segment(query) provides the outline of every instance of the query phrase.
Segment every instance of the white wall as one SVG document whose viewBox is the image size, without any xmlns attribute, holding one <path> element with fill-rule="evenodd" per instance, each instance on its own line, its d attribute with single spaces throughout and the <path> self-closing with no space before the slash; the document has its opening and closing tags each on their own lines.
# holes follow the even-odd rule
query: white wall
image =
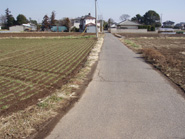
<svg viewBox="0 0 185 139">
<path fill-rule="evenodd" d="M 0 29 L 1 31 L 1 27 L 0 25 Z"/>
<path fill-rule="evenodd" d="M 18 32 L 24 31 L 24 27 L 22 26 L 13 26 L 8 28 L 10 29 L 8 30 Z"/>
<path fill-rule="evenodd" d="M 113 28 L 109 28 L 109 32 L 112 33 L 148 33 L 147 30 L 148 29 L 119 29 Z"/>
<path fill-rule="evenodd" d="M 89 26 L 88 28 L 87 26 L 87 31 L 85 32 L 90 33 L 96 33 L 96 27 L 94 26 Z"/>
<path fill-rule="evenodd" d="M 83 25 L 84 30 L 85 28 L 85 26 L 90 23 L 96 24 L 95 23 L 95 19 L 86 19 L 84 20 L 85 22 Z"/>
<path fill-rule="evenodd" d="M 80 24 L 81 23 L 74 23 L 74 27 L 79 28 Z"/>
</svg>

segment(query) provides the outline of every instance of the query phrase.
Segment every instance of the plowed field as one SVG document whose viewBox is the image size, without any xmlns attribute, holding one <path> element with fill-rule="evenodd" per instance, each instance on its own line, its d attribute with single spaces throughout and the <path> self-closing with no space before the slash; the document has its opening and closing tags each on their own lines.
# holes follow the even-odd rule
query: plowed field
<svg viewBox="0 0 185 139">
<path fill-rule="evenodd" d="M 142 53 L 146 60 L 148 62 L 152 64 L 158 69 L 161 71 L 169 78 L 175 83 L 185 92 L 185 35 L 174 35 L 154 34 L 121 34 L 126 38 L 122 39 L 122 40 L 126 45 L 130 47 L 130 48 Z"/>
<path fill-rule="evenodd" d="M 51 38 L 33 39 L 28 39 L 24 38 L 20 39 L 12 38 L 10 39 L 0 39 L 0 115 L 19 110 L 24 108 L 30 105 L 38 102 L 38 99 L 45 97 L 52 93 L 57 89 L 61 88 L 63 84 L 67 83 L 69 78 L 71 78 L 84 64 L 89 53 L 94 45 L 96 40 L 92 38 L 68 39 Z"/>
</svg>

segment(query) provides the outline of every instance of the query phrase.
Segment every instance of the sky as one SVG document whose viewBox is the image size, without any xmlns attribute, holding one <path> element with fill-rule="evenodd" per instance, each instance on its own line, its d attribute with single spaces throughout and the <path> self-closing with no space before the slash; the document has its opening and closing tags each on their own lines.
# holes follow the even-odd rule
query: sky
<svg viewBox="0 0 185 139">
<path fill-rule="evenodd" d="M 37 20 L 38 22 L 42 22 L 43 18 L 46 13 L 50 18 L 52 10 L 56 12 L 56 19 L 61 19 L 64 17 L 74 18 L 83 16 L 88 14 L 89 12 L 93 16 L 95 16 L 95 0 L 40 0 L 0 0 L 0 15 L 4 15 L 5 13 L 5 9 L 8 8 L 11 12 L 15 19 L 16 18 L 18 14 L 23 14 L 28 18 L 32 18 L 33 20 Z M 185 0 L 152 0 L 154 1 L 148 0 L 97 0 L 97 5 L 98 15 L 102 15 L 104 20 L 109 20 L 107 19 L 111 18 L 116 22 L 120 22 L 120 21 L 119 17 L 123 14 L 127 14 L 131 16 L 129 17 L 133 17 L 137 14 L 143 15 L 149 10 L 153 10 L 157 12 L 161 17 L 162 14 L 162 20 L 163 22 L 169 20 L 176 22 L 174 23 L 185 22 Z"/>
</svg>

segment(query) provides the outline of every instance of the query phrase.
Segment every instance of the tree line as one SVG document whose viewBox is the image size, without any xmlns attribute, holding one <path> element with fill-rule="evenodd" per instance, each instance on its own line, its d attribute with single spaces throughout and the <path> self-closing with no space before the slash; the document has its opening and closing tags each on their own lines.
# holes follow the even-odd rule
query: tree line
<svg viewBox="0 0 185 139">
<path fill-rule="evenodd" d="M 159 14 L 156 11 L 150 10 L 146 12 L 143 16 L 139 14 L 136 14 L 136 16 L 132 17 L 131 20 L 132 21 L 136 22 L 142 25 L 143 25 L 143 27 L 151 26 L 156 27 L 160 27 L 161 25 L 160 18 Z M 123 21 L 128 20 L 130 17 L 131 16 L 127 14 L 123 14 L 120 16 L 120 20 Z M 115 23 L 113 19 L 111 18 L 109 18 L 107 23 L 106 26 L 110 27 L 111 25 Z"/>
<path fill-rule="evenodd" d="M 2 26 L 3 29 L 9 29 L 9 27 L 17 25 L 20 25 L 30 23 L 36 25 L 38 30 L 42 29 L 44 32 L 44 30 L 48 30 L 51 29 L 52 26 L 66 26 L 68 31 L 69 31 L 69 30 L 71 26 L 71 20 L 67 17 L 60 20 L 56 20 L 56 15 L 55 11 L 52 11 L 50 18 L 48 15 L 44 15 L 42 22 L 42 24 L 38 24 L 36 20 L 32 20 L 31 18 L 27 19 L 25 15 L 21 14 L 19 14 L 16 18 L 16 20 L 11 13 L 11 12 L 8 7 L 5 11 L 5 15 L 1 15 L 0 18 L 0 22 Z"/>
</svg>

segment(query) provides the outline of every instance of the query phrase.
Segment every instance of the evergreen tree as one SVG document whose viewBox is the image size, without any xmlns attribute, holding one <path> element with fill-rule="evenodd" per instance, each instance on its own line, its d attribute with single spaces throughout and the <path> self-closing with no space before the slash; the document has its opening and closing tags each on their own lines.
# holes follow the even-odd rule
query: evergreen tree
<svg viewBox="0 0 185 139">
<path fill-rule="evenodd" d="M 17 17 L 17 21 L 16 21 L 18 25 L 20 25 L 28 23 L 28 21 L 24 15 L 23 14 L 19 14 Z"/>
<path fill-rule="evenodd" d="M 50 21 L 50 25 L 53 26 L 54 26 L 56 21 L 55 18 L 56 15 L 54 10 L 51 15 Z"/>
<path fill-rule="evenodd" d="M 50 25 L 49 20 L 49 18 L 46 14 L 43 18 L 42 27 L 43 32 L 44 30 L 48 30 Z"/>
<path fill-rule="evenodd" d="M 11 26 L 15 25 L 15 20 L 13 16 L 14 15 L 9 14 L 12 12 L 8 10 L 10 9 L 8 7 L 5 11 L 6 15 L 6 22 L 5 26 L 7 29 Z"/>
</svg>

